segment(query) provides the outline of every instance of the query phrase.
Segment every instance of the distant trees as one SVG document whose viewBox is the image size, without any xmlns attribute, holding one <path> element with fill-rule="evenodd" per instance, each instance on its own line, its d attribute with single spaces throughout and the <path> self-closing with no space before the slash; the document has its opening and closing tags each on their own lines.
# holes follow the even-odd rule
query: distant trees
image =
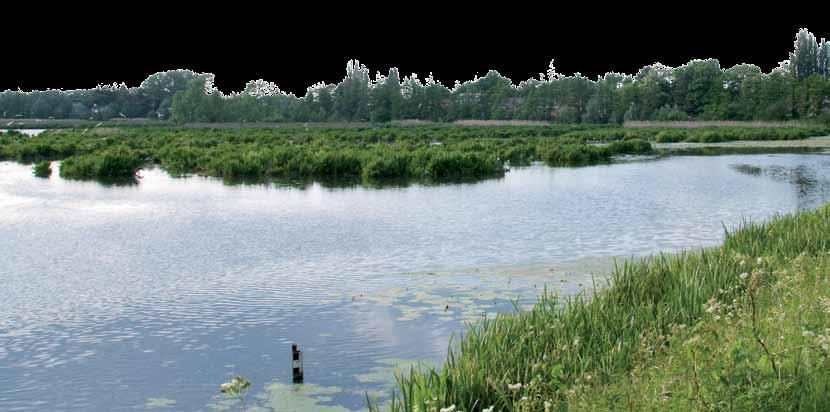
<svg viewBox="0 0 830 412">
<path fill-rule="evenodd" d="M 810 76 L 819 72 L 819 60 L 818 45 L 816 42 L 815 36 L 806 29 L 801 29 L 797 34 L 794 46 L 794 50 L 790 55 L 790 67 L 794 76 L 798 80 L 802 80 Z"/>
<path fill-rule="evenodd" d="M 347 63 L 346 72 L 346 77 L 335 88 L 333 93 L 334 101 L 334 109 L 341 119 L 347 121 L 365 121 L 369 120 L 369 94 L 370 80 L 369 71 L 365 65 L 361 65 L 358 60 L 351 60 Z"/>
<path fill-rule="evenodd" d="M 746 63 L 723 69 L 716 59 L 693 60 L 676 68 L 657 63 L 645 66 L 634 75 L 610 73 L 593 80 L 578 74 L 565 76 L 556 72 L 552 61 L 545 74 L 516 84 L 494 70 L 467 82 L 456 82 L 451 89 L 429 75 L 424 81 L 414 74 L 404 77 L 394 67 L 385 74 L 376 73 L 373 81 L 367 67 L 354 60 L 348 61 L 344 78 L 336 84 L 318 83 L 308 88 L 302 97 L 280 91 L 276 84 L 260 80 L 249 82 L 241 92 L 225 94 L 213 87 L 213 75 L 182 70 L 154 73 L 137 87 L 128 87 L 124 84 L 103 85 L 87 90 L 4 91 L 0 93 L 0 118 L 70 118 L 99 120 L 140 117 L 188 122 L 246 122 L 267 121 L 316 122 L 335 121 L 358 122 L 385 122 L 403 119 L 450 121 L 458 119 L 509 119 L 538 120 L 565 123 L 617 123 L 627 120 L 675 120 L 698 119 L 759 120 L 818 119 L 830 121 L 830 42 L 819 40 L 805 28 L 797 32 L 791 57 L 769 73 L 765 73 L 757 66 Z"/>
<path fill-rule="evenodd" d="M 396 68 L 391 68 L 387 77 L 378 76 L 373 86 L 370 91 L 370 117 L 373 122 L 386 122 L 400 118 L 402 100 L 401 85 L 399 76 Z"/>
</svg>

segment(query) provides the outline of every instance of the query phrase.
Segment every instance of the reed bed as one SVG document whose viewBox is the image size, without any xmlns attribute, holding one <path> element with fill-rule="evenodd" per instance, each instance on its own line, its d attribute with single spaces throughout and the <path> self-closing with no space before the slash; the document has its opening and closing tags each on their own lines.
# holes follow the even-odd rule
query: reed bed
<svg viewBox="0 0 830 412">
<path fill-rule="evenodd" d="M 396 394 L 388 407 L 390 411 L 468 411 L 685 410 L 826 410 L 830 409 L 830 378 L 825 374 L 830 361 L 830 221 L 830 204 L 815 210 L 777 217 L 762 223 L 745 222 L 738 230 L 726 233 L 723 246 L 629 261 L 616 265 L 609 282 L 589 299 L 585 295 L 563 300 L 545 292 L 532 310 L 502 315 L 472 325 L 457 347 L 449 350 L 447 360 L 439 369 L 413 370 L 399 378 Z M 371 411 L 381 410 L 370 404 Z"/>
<path fill-rule="evenodd" d="M 800 128 L 632 129 L 594 125 L 514 126 L 477 126 L 419 125 L 403 127 L 385 125 L 377 127 L 323 128 L 293 127 L 275 128 L 215 129 L 132 127 L 119 129 L 115 127 L 51 130 L 34 137 L 13 133 L 0 135 L 0 158 L 28 163 L 46 160 L 63 160 L 68 170 L 60 175 L 82 179 L 111 178 L 120 172 L 126 178 L 134 175 L 135 159 L 145 159 L 138 165 L 157 164 L 173 175 L 195 174 L 222 178 L 228 181 L 279 179 L 355 179 L 369 182 L 396 179 L 438 181 L 461 179 L 481 179 L 501 176 L 508 167 L 526 165 L 538 160 L 552 166 L 579 166 L 610 162 L 613 156 L 625 154 L 649 154 L 654 153 L 651 142 L 680 141 L 701 141 L 706 142 L 739 140 L 796 139 L 827 133 L 826 129 L 818 127 Z M 113 161 L 124 161 L 116 168 Z M 119 155 L 114 155 L 113 148 L 118 148 Z"/>
<path fill-rule="evenodd" d="M 339 129 L 187 129 L 117 128 L 50 131 L 34 137 L 10 135 L 0 140 L 0 158 L 26 162 L 63 159 L 61 176 L 84 179 L 134 176 L 136 165 L 157 164 L 173 175 L 195 174 L 220 177 L 229 181 L 280 178 L 361 179 L 367 182 L 388 179 L 405 179 L 439 181 L 496 177 L 503 175 L 506 167 L 543 161 L 552 166 L 583 165 L 609 161 L 616 154 L 651 153 L 650 143 L 629 141 L 603 146 L 591 145 L 583 138 L 563 135 L 579 130 L 590 130 L 588 126 L 524 127 L 452 127 L 415 126 L 403 128 L 392 127 Z"/>
</svg>

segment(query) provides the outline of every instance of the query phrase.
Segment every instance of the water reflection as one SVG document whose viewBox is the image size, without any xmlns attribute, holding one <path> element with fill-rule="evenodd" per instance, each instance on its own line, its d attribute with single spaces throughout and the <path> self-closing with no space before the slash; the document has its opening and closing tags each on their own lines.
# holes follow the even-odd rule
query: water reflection
<svg viewBox="0 0 830 412">
<path fill-rule="evenodd" d="M 804 208 L 813 206 L 819 201 L 824 198 L 823 194 L 830 191 L 830 177 L 827 176 L 824 169 L 830 161 L 830 157 L 824 156 L 822 168 L 817 168 L 801 164 L 788 166 L 773 164 L 762 167 L 748 164 L 738 164 L 732 165 L 733 170 L 743 174 L 786 182 L 790 183 L 797 194 L 798 204 L 798 208 Z"/>
<path fill-rule="evenodd" d="M 219 180 L 199 177 L 173 178 L 156 169 L 145 170 L 137 185 L 105 187 L 98 183 L 32 178 L 30 166 L 0 162 L 0 279 L 4 286 L 0 316 L 0 410 L 63 410 L 72 411 L 142 409 L 199 411 L 222 405 L 217 386 L 236 372 L 253 381 L 251 399 L 268 411 L 293 405 L 310 410 L 362 410 L 367 390 L 384 400 L 396 365 L 442 361 L 452 335 L 463 332 L 465 323 L 512 309 L 511 299 L 528 308 L 544 287 L 564 296 L 580 293 L 602 279 L 615 258 L 710 245 L 720 242 L 723 223 L 733 227 L 744 218 L 761 219 L 775 213 L 816 206 L 830 195 L 830 156 L 813 154 L 661 157 L 585 168 L 516 167 L 502 178 L 457 185 L 414 184 L 377 188 L 309 183 L 302 185 L 225 185 Z M 292 387 L 288 355 L 291 342 L 299 342 L 305 351 L 306 386 Z"/>
</svg>

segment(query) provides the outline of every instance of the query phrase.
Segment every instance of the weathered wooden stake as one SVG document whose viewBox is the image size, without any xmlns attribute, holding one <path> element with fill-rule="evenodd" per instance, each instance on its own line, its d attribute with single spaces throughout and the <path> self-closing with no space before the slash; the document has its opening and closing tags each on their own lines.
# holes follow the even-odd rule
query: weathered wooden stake
<svg viewBox="0 0 830 412">
<path fill-rule="evenodd" d="M 303 381 L 303 372 L 302 353 L 301 349 L 300 351 L 297 343 L 292 344 L 292 370 L 293 382 L 298 383 Z"/>
</svg>

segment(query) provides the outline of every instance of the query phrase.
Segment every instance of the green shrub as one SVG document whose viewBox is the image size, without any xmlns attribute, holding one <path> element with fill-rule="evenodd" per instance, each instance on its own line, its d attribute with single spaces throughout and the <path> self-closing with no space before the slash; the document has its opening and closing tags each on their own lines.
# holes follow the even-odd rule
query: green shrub
<svg viewBox="0 0 830 412">
<path fill-rule="evenodd" d="M 667 130 L 662 130 L 656 134 L 655 139 L 656 143 L 671 143 L 684 141 L 687 137 L 686 131 L 681 129 L 665 129 Z"/>
<path fill-rule="evenodd" d="M 72 179 L 93 179 L 97 178 L 108 179 L 134 178 L 140 167 L 144 162 L 143 158 L 140 153 L 122 145 L 91 154 L 70 157 L 62 161 L 60 168 L 60 177 Z"/>
<path fill-rule="evenodd" d="M 41 161 L 36 163 L 33 167 L 33 173 L 36 177 L 47 178 L 51 176 L 52 170 L 50 161 Z"/>
<path fill-rule="evenodd" d="M 398 178 L 404 178 L 410 176 L 410 168 L 412 160 L 408 154 L 403 153 L 399 154 L 398 153 L 373 157 L 363 166 L 362 174 L 364 178 L 371 179 Z"/>
</svg>

